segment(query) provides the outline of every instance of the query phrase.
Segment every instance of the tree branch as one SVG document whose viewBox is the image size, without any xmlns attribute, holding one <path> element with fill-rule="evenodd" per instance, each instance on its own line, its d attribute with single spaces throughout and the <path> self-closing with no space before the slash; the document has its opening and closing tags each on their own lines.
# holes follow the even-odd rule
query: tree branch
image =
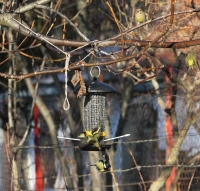
<svg viewBox="0 0 200 191">
<path fill-rule="evenodd" d="M 36 71 L 31 73 L 20 75 L 15 75 L 3 73 L 0 72 L 0 77 L 7 78 L 5 79 L 21 80 L 35 76 L 47 74 L 60 73 L 64 73 L 65 71 L 65 69 L 63 68 L 58 68 L 54 69 L 41 71 Z M 126 60 L 131 59 L 126 57 L 125 58 L 114 60 L 107 62 L 91 63 L 84 63 L 84 62 L 79 65 L 75 65 L 69 66 L 68 70 L 74 70 L 87 67 L 97 66 L 101 66 L 108 65 Z M 162 66 L 157 69 L 164 67 Z"/>
<path fill-rule="evenodd" d="M 77 41 L 58 39 L 49 37 L 38 33 L 34 33 L 28 30 L 12 19 L 15 18 L 17 19 L 17 14 L 11 14 L 5 13 L 7 14 L 1 14 L 0 17 L 0 24 L 6 26 L 7 26 L 20 33 L 28 37 L 32 37 L 44 43 L 44 39 L 55 45 L 77 47 L 89 45 L 90 43 L 83 41 Z M 184 41 L 176 42 L 178 41 L 168 42 L 156 42 L 152 44 L 152 47 L 161 48 L 181 48 L 199 45 L 200 43 L 200 39 L 195 39 L 197 40 Z M 122 46 L 122 40 L 120 39 L 115 39 L 118 38 L 123 34 L 124 35 L 136 29 L 136 27 L 127 30 L 121 34 L 118 35 L 110 39 L 109 39 L 102 41 L 97 41 L 96 43 L 97 47 L 115 46 L 117 45 Z M 138 46 L 142 47 L 146 46 L 153 41 L 148 41 L 132 39 L 124 39 L 124 45 L 131 46 Z M 199 9 L 190 10 L 176 13 L 174 13 L 174 15 L 187 13 L 198 12 L 200 11 L 200 7 Z M 163 16 L 147 22 L 144 24 L 148 24 L 153 22 L 164 18 L 169 16 L 168 14 L 167 16 Z M 41 4 L 48 1 L 42 0 L 44 1 L 39 1 Z M 32 6 L 32 2 L 31 4 L 31 8 L 34 5 L 35 8 L 35 2 Z M 60 13 L 58 12 L 57 12 L 54 10 L 56 13 Z M 143 26 L 143 24 L 138 26 Z M 21 8 L 20 11 L 21 13 Z"/>
<path fill-rule="evenodd" d="M 34 9 L 36 4 L 39 5 L 46 4 L 52 1 L 50 0 L 37 0 L 37 2 L 28 3 L 27 5 L 23 6 L 21 6 L 14 11 L 16 13 L 24 13 L 33 9 Z"/>
</svg>

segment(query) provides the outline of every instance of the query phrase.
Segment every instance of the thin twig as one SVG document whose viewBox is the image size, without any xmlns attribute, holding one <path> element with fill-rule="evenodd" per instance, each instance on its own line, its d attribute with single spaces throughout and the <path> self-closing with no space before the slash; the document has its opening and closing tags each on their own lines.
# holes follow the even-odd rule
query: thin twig
<svg viewBox="0 0 200 191">
<path fill-rule="evenodd" d="M 190 189 L 192 182 L 193 179 L 196 171 L 196 167 L 193 171 L 190 181 L 188 185 L 187 191 L 190 191 Z"/>
<path fill-rule="evenodd" d="M 143 177 L 140 171 L 141 169 L 141 167 L 137 165 L 137 163 L 134 156 L 133 155 L 133 154 L 126 144 L 125 144 L 127 148 L 127 149 L 129 152 L 129 153 L 131 156 L 133 160 L 139 175 L 143 184 L 144 190 L 145 191 L 146 191 L 146 185 L 145 185 Z"/>
<path fill-rule="evenodd" d="M 90 42 L 90 40 L 79 30 L 73 22 L 72 23 L 70 19 L 69 19 L 64 15 L 56 10 L 52 9 L 51 8 L 47 6 L 39 5 L 37 5 L 36 3 L 35 8 L 39 8 L 46 9 L 53 12 L 57 14 L 66 20 L 67 20 L 67 21 L 77 32 L 86 42 Z"/>
</svg>

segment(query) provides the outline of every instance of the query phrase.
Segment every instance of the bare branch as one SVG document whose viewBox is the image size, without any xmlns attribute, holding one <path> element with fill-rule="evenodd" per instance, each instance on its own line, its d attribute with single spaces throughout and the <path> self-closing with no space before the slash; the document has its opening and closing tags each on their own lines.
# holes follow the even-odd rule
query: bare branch
<svg viewBox="0 0 200 191">
<path fill-rule="evenodd" d="M 47 74 L 60 73 L 62 73 L 66 70 L 63 68 L 58 68 L 49 70 L 45 69 L 44 71 L 35 71 L 35 72 L 22 75 L 15 75 L 3 73 L 0 72 L 0 77 L 1 77 L 9 79 L 17 80 L 21 80 L 35 76 Z M 91 63 L 87 63 L 83 62 L 78 65 L 72 64 L 69 66 L 69 70 L 74 70 L 79 69 L 84 67 L 101 66 L 109 65 L 115 63 L 130 59 L 129 57 L 122 58 L 118 59 L 107 62 Z M 163 67 L 162 65 L 159 69 Z"/>
<path fill-rule="evenodd" d="M 16 13 L 23 13 L 31 10 L 35 8 L 35 4 L 39 5 L 46 4 L 52 1 L 50 0 L 38 0 L 37 2 L 33 2 L 28 4 L 24 6 L 21 6 L 14 11 Z"/>
<path fill-rule="evenodd" d="M 128 29 L 121 34 L 119 34 L 115 36 L 112 38 L 110 39 L 112 40 L 116 39 L 120 37 L 122 36 L 120 35 L 124 35 L 134 30 L 146 25 L 154 22 L 157 21 L 161 20 L 165 18 L 171 17 L 171 14 L 167 14 L 169 15 L 163 15 L 165 16 L 158 17 L 154 19 L 149 20 L 145 22 L 130 29 Z M 173 13 L 175 14 L 173 15 L 177 15 L 187 13 L 200 12 L 200 8 L 195 9 L 189 10 Z"/>
<path fill-rule="evenodd" d="M 140 171 L 140 165 L 139 167 L 134 156 L 130 149 L 128 147 L 126 143 L 127 150 L 129 151 L 129 152 L 132 158 L 137 169 L 139 175 L 141 179 L 144 189 L 144 191 L 146 191 L 146 186 L 142 175 Z"/>
<path fill-rule="evenodd" d="M 38 34 L 36 35 L 35 33 L 31 32 L 22 26 L 21 26 L 13 20 L 13 18 L 17 18 L 17 14 L 10 14 L 6 13 L 8 14 L 1 14 L 0 17 L 0 24 L 6 26 L 7 26 L 20 33 L 28 37 L 32 37 L 42 42 L 44 42 L 44 38 L 45 39 L 55 45 L 77 47 L 89 45 L 90 43 L 86 42 L 66 40 L 53 38 L 45 36 L 45 35 Z M 148 24 L 159 20 L 165 18 L 163 17 L 168 17 L 171 15 L 166 15 L 168 16 L 163 16 L 147 22 L 136 27 L 127 30 L 121 34 L 118 35 L 110 39 L 102 41 L 97 41 L 97 47 L 113 46 L 116 45 L 122 46 L 122 40 L 120 39 L 116 39 L 118 38 L 122 35 L 124 35 L 134 30 L 140 26 L 140 27 L 144 25 L 144 24 Z M 200 43 L 200 39 L 195 39 L 195 40 L 175 42 L 155 42 L 151 45 L 152 47 L 161 48 L 181 48 L 199 45 Z M 152 42 L 153 41 L 148 41 L 132 39 L 124 39 L 124 45 L 131 46 L 139 46 L 143 47 L 148 45 L 148 44 Z M 190 10 L 176 13 L 173 15 L 180 14 L 196 12 L 200 11 L 200 9 L 192 9 L 194 10 Z M 66 18 L 65 16 L 58 12 L 52 9 L 50 10 L 60 14 Z M 41 7 L 43 6 L 36 5 L 34 4 L 35 7 Z M 84 37 L 86 41 L 87 40 L 89 40 L 83 36 Z"/>
<path fill-rule="evenodd" d="M 73 22 L 72 23 L 70 19 L 69 19 L 64 15 L 56 10 L 52 9 L 49 7 L 41 5 L 35 5 L 36 8 L 40 8 L 50 10 L 52 12 L 54 12 L 59 15 L 66 20 L 67 20 L 68 23 L 73 27 L 74 27 L 74 28 L 77 32 L 86 42 L 90 42 L 90 40 L 79 30 Z"/>
</svg>

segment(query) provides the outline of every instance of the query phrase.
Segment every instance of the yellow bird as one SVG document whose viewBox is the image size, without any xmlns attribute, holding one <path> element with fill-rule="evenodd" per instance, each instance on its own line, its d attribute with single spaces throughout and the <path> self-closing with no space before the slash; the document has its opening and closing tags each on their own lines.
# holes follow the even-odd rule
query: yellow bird
<svg viewBox="0 0 200 191">
<path fill-rule="evenodd" d="M 101 172 L 109 171 L 111 166 L 110 165 L 108 162 L 101 160 L 98 161 L 98 163 L 97 161 L 95 165 L 97 170 Z"/>
<path fill-rule="evenodd" d="M 99 143 L 99 139 L 101 135 L 101 126 L 97 127 L 99 128 L 93 130 L 92 134 L 93 136 L 92 135 L 93 145 L 99 149 L 100 151 L 101 149 L 101 147 Z"/>
<path fill-rule="evenodd" d="M 189 70 L 193 70 L 195 64 L 197 60 L 196 55 L 193 53 L 188 53 L 188 54 L 185 59 L 185 61 L 188 66 Z"/>
<path fill-rule="evenodd" d="M 111 166 L 109 162 L 105 160 L 100 160 L 102 159 L 98 160 L 95 164 L 89 165 L 87 166 L 95 166 L 98 171 L 102 172 L 109 171 Z"/>
<path fill-rule="evenodd" d="M 85 131 L 78 136 L 78 138 L 85 139 L 87 145 L 88 144 L 92 144 L 100 150 L 101 150 L 101 145 L 100 147 L 99 139 L 101 135 L 101 126 L 98 127 L 94 129 L 92 130 L 94 131 Z"/>
<path fill-rule="evenodd" d="M 145 22 L 145 18 L 146 20 L 145 15 L 145 14 L 143 10 L 141 9 L 136 9 L 135 20 L 137 24 L 139 24 Z"/>
</svg>

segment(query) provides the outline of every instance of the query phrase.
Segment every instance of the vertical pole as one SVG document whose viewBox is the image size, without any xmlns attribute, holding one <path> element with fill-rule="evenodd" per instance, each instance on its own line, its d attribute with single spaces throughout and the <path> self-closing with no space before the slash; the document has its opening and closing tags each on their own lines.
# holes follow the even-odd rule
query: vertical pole
<svg viewBox="0 0 200 191">
<path fill-rule="evenodd" d="M 170 114 L 169 113 L 166 117 L 165 125 L 166 137 L 166 160 L 167 160 L 170 154 L 171 150 L 173 146 L 173 130 L 171 118 Z M 169 79 L 167 75 L 165 79 L 167 85 L 166 96 L 166 108 L 171 109 L 172 103 L 172 86 L 169 85 L 170 80 Z M 176 175 L 176 169 L 177 168 L 173 167 L 172 171 L 168 179 L 167 180 L 165 185 L 166 191 L 170 191 L 173 189 L 171 189 L 175 179 Z M 168 66 L 169 73 L 172 74 L 172 65 Z"/>
<path fill-rule="evenodd" d="M 39 132 L 40 134 L 38 125 L 39 111 L 37 106 L 35 103 L 34 107 L 34 111 L 33 115 L 34 121 L 34 140 L 36 148 L 35 149 L 35 176 L 36 174 L 35 189 L 37 191 L 42 191 L 44 188 L 43 181 L 43 177 L 41 164 L 40 159 L 40 152 L 39 148 L 36 147 L 39 145 Z"/>
</svg>

